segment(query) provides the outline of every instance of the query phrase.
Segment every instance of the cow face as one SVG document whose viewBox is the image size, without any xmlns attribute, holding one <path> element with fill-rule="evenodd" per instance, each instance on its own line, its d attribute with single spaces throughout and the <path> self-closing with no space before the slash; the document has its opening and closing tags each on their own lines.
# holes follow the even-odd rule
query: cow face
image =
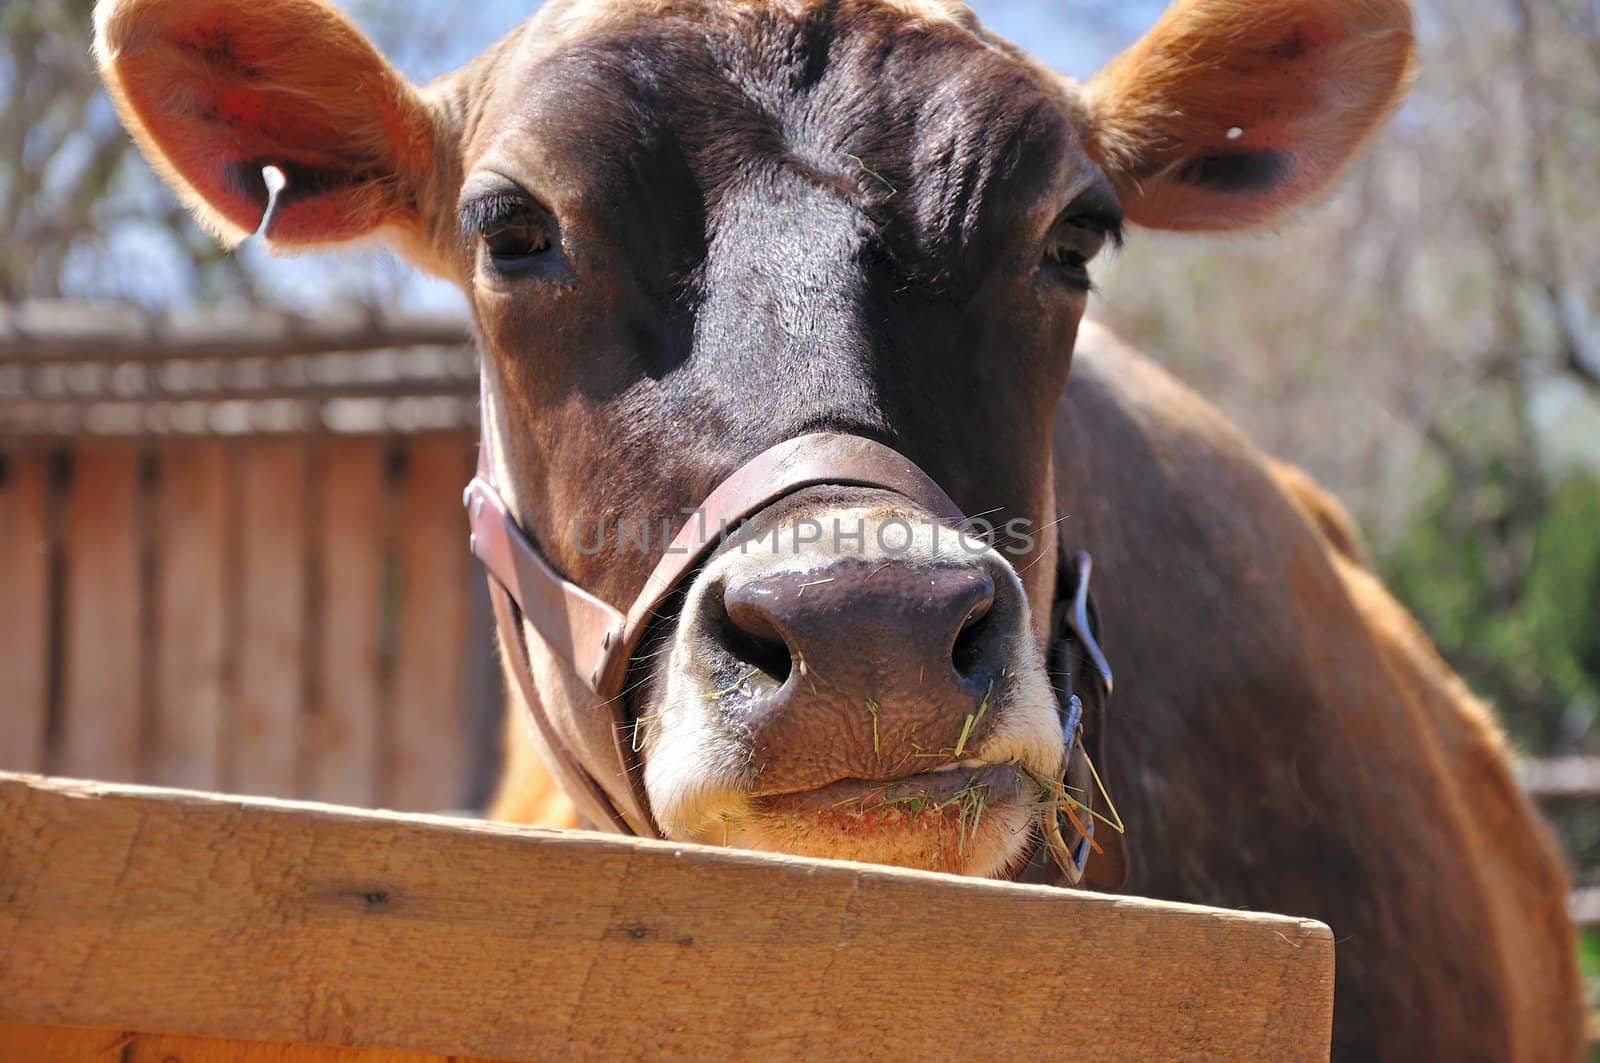
<svg viewBox="0 0 1600 1063">
<path fill-rule="evenodd" d="M 1060 777 L 1064 735 L 1041 648 L 1056 566 L 1050 429 L 1098 253 L 1120 238 L 1123 220 L 1178 229 L 1231 228 L 1266 220 L 1320 190 L 1395 100 L 1410 61 L 1409 15 L 1400 0 L 1188 0 L 1085 88 L 1062 81 L 983 31 L 963 7 L 926 0 L 796 2 L 557 0 L 463 71 L 421 90 L 404 83 L 344 18 L 318 0 L 121 0 L 100 5 L 98 54 L 125 119 L 172 185 L 226 239 L 256 230 L 269 206 L 263 166 L 286 176 L 264 232 L 278 246 L 325 243 L 376 234 L 468 293 L 495 386 L 488 427 L 494 473 L 522 525 L 564 575 L 622 608 L 637 594 L 674 526 L 734 468 L 774 444 L 819 429 L 858 434 L 899 449 L 998 534 L 986 540 L 958 534 L 895 493 L 816 487 L 773 504 L 727 541 L 658 620 L 626 695 L 652 814 L 669 837 L 986 874 L 1003 873 L 1027 849 L 1034 779 Z M 538 694 L 600 713 L 601 706 L 528 629 Z"/>
</svg>

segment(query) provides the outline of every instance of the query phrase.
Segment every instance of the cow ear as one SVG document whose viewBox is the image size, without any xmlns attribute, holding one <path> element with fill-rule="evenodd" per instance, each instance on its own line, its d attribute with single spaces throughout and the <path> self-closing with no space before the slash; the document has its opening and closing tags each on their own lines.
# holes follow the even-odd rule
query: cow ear
<svg viewBox="0 0 1600 1063">
<path fill-rule="evenodd" d="M 421 95 L 399 75 L 346 17 L 323 0 L 101 0 L 96 11 L 96 54 L 103 79 L 123 121 L 159 173 L 203 223 L 231 246 L 259 229 L 270 201 L 264 167 L 274 166 L 285 176 L 264 235 L 279 248 L 324 244 L 362 237 L 387 228 L 417 229 L 421 222 L 420 195 L 434 175 L 436 129 Z"/>
<path fill-rule="evenodd" d="M 1178 230 L 1231 230 L 1268 221 L 1320 192 L 1405 95 L 1415 60 L 1411 16 L 1406 0 L 1177 0 L 1151 31 L 1091 80 L 1084 91 L 1090 150 L 1117 188 L 1129 220 L 1147 227 Z"/>
</svg>

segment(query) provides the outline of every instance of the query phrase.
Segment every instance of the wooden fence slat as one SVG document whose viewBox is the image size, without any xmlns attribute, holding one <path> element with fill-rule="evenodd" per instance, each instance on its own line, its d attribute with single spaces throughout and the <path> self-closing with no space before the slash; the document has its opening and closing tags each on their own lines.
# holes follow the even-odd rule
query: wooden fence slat
<svg viewBox="0 0 1600 1063">
<path fill-rule="evenodd" d="M 321 613 L 318 643 L 317 690 L 308 715 L 304 797 L 343 804 L 369 806 L 377 802 L 382 703 L 380 647 L 382 626 L 385 514 L 386 443 L 380 439 L 336 439 L 324 447 L 320 481 L 319 574 Z"/>
<path fill-rule="evenodd" d="M 278 1044 L 232 1039 L 125 1032 L 120 1030 L 29 1024 L 0 1023 L 0 1063 L 225 1063 L 494 1063 L 488 1060 L 437 1054 L 305 1044 Z"/>
<path fill-rule="evenodd" d="M 236 303 L 156 313 L 128 304 L 107 304 L 81 301 L 36 299 L 0 305 L 0 360 L 19 363 L 132 361 L 208 358 L 283 357 L 434 345 L 463 346 L 470 342 L 467 325 L 458 315 L 382 311 L 359 305 L 323 309 L 312 319 L 268 306 L 242 306 Z"/>
<path fill-rule="evenodd" d="M 322 1043 L 532 1059 L 921 1058 L 1326 1060 L 1331 1026 L 1334 944 L 1327 926 L 1308 920 L 885 868 L 575 833 L 0 775 L 0 1019 L 272 1041 Z"/>
<path fill-rule="evenodd" d="M 156 505 L 157 624 L 157 675 L 151 746 L 147 753 L 151 781 L 164 785 L 216 790 L 221 785 L 222 729 L 226 701 L 227 591 L 230 578 L 226 545 L 226 505 L 229 469 L 227 444 L 215 441 L 199 440 L 167 444 L 161 451 L 160 487 Z"/>
<path fill-rule="evenodd" d="M 141 703 L 144 684 L 142 656 L 138 457 L 134 448 L 91 448 L 77 452 L 72 474 L 63 533 L 66 555 L 64 675 L 61 744 L 57 770 L 78 776 L 111 780 L 136 780 L 140 765 Z"/>
<path fill-rule="evenodd" d="M 460 505 L 461 490 L 472 472 L 472 449 L 455 436 L 418 437 L 412 444 L 397 520 L 401 592 L 398 645 L 384 776 L 383 805 L 402 810 L 439 811 L 464 804 L 469 787 L 466 779 L 468 718 L 462 702 L 468 566 L 465 518 Z"/>
<path fill-rule="evenodd" d="M 1600 887 L 1582 887 L 1571 890 L 1568 900 L 1568 910 L 1575 924 L 1582 928 L 1591 928 L 1600 926 Z"/>
<path fill-rule="evenodd" d="M 0 769 L 43 771 L 48 704 L 49 630 L 49 585 L 48 472 L 45 454 L 21 453 L 7 456 L 7 467 L 0 485 L 0 614 L 4 619 L 0 624 Z"/>
<path fill-rule="evenodd" d="M 1580 799 L 1600 796 L 1600 756 L 1571 755 L 1545 758 L 1526 758 L 1519 761 L 1516 766 L 1518 780 L 1523 789 L 1532 797 L 1538 800 Z"/>
<path fill-rule="evenodd" d="M 234 605 L 238 618 L 238 663 L 225 783 L 229 789 L 246 794 L 288 796 L 295 792 L 305 678 L 306 558 L 306 443 L 301 440 L 256 440 L 244 447 L 241 457 L 240 538 L 240 600 Z"/>
</svg>

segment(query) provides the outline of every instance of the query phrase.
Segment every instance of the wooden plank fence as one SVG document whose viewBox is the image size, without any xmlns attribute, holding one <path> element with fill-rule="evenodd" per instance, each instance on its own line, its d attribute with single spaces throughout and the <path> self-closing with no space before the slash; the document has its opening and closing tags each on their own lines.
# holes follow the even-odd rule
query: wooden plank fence
<svg viewBox="0 0 1600 1063">
<path fill-rule="evenodd" d="M 417 810 L 471 807 L 492 780 L 499 679 L 488 653 L 469 644 L 469 611 L 484 609 L 480 572 L 469 563 L 458 497 L 475 461 L 472 436 L 461 432 L 397 437 L 273 437 L 149 444 L 121 440 L 11 451 L 0 466 L 0 700 L 0 768 Z"/>
<path fill-rule="evenodd" d="M 1043 1059 L 1066 1053 L 1081 1059 L 1326 1060 L 1331 1024 L 1335 944 L 1328 927 L 1310 920 L 859 865 L 596 835 L 0 775 L 0 1057 L 34 1062 L 104 1058 L 392 1061 L 465 1054 L 502 1059 Z"/>
<path fill-rule="evenodd" d="M 1525 760 L 1518 765 L 1518 780 L 1527 793 L 1542 804 L 1561 802 L 1591 802 L 1600 797 L 1600 756 L 1567 756 Z M 1586 928 L 1600 927 L 1600 886 L 1583 885 L 1574 889 L 1569 899 L 1569 910 L 1578 926 Z M 1600 1024 L 1595 1031 L 1600 1035 Z"/>
<path fill-rule="evenodd" d="M 487 596 L 466 552 L 460 492 L 474 465 L 476 365 L 460 321 L 351 309 L 306 319 L 270 309 L 230 307 L 155 314 L 128 307 L 36 302 L 0 307 L 0 720 L 0 768 L 417 810 L 471 807 L 482 802 L 495 775 L 502 690 L 489 646 Z"/>
</svg>

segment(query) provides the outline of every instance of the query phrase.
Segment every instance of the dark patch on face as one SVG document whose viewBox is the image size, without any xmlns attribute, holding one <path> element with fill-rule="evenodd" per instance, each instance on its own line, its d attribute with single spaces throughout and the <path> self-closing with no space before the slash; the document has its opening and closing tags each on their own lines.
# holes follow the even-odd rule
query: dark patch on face
<svg viewBox="0 0 1600 1063">
<path fill-rule="evenodd" d="M 1285 183 L 1292 174 L 1292 163 L 1285 153 L 1268 150 L 1245 150 L 1210 154 L 1191 159 L 1182 165 L 1175 176 L 1178 181 L 1218 193 L 1236 195 L 1255 195 L 1269 192 Z"/>
<path fill-rule="evenodd" d="M 1311 49 L 1311 44 L 1302 34 L 1294 33 L 1277 42 L 1269 49 L 1268 54 L 1270 58 L 1280 61 L 1293 61 L 1301 58 Z"/>
</svg>

